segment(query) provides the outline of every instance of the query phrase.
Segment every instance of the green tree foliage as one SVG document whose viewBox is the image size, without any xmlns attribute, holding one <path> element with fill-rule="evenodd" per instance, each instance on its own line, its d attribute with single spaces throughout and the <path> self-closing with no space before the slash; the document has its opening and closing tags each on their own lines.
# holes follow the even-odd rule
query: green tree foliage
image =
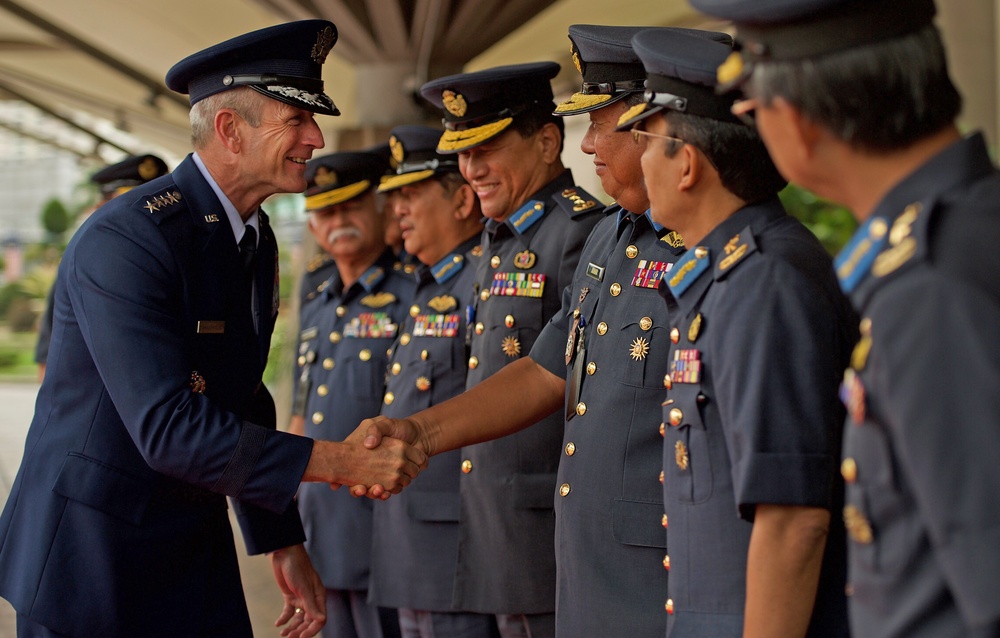
<svg viewBox="0 0 1000 638">
<path fill-rule="evenodd" d="M 789 184 L 779 195 L 786 209 L 812 231 L 831 254 L 836 254 L 847 242 L 855 231 L 857 224 L 850 211 L 844 207 L 819 198 L 811 192 L 794 184 Z"/>
<path fill-rule="evenodd" d="M 64 204 L 58 198 L 51 198 L 44 206 L 41 213 L 41 222 L 43 227 L 47 233 L 56 238 L 60 237 L 69 229 L 72 219 Z"/>
</svg>

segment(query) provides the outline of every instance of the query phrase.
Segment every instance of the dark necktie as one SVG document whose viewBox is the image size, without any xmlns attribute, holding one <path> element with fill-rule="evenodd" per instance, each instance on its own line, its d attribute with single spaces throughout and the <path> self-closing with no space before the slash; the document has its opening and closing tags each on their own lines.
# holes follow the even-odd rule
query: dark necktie
<svg viewBox="0 0 1000 638">
<path fill-rule="evenodd" d="M 253 226 L 246 225 L 244 234 L 239 243 L 239 247 L 242 259 L 243 270 L 245 275 L 248 279 L 252 279 L 256 249 L 256 241 L 257 233 Z"/>
</svg>

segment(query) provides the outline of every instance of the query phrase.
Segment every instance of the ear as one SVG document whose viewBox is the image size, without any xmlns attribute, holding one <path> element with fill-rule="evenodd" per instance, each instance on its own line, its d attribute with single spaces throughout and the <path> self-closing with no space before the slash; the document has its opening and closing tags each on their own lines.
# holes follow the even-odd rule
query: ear
<svg viewBox="0 0 1000 638">
<path fill-rule="evenodd" d="M 557 125 L 551 122 L 547 122 L 539 131 L 539 142 L 542 146 L 542 156 L 545 163 L 552 165 L 560 159 L 560 149 L 562 142 L 562 136 Z"/>
<path fill-rule="evenodd" d="M 694 189 L 703 178 L 703 172 L 706 168 L 707 161 L 699 152 L 695 147 L 689 144 L 685 144 L 678 152 L 681 156 L 680 159 L 682 163 L 679 172 L 678 191 L 688 191 Z"/>
<path fill-rule="evenodd" d="M 469 184 L 465 183 L 458 187 L 452 195 L 452 201 L 456 206 L 453 214 L 456 220 L 461 221 L 471 218 L 477 207 L 477 204 L 475 192 Z"/>
<path fill-rule="evenodd" d="M 235 154 L 239 153 L 241 146 L 241 137 L 239 129 L 239 124 L 240 118 L 233 109 L 224 108 L 215 113 L 214 124 L 215 137 L 231 152 Z"/>
</svg>

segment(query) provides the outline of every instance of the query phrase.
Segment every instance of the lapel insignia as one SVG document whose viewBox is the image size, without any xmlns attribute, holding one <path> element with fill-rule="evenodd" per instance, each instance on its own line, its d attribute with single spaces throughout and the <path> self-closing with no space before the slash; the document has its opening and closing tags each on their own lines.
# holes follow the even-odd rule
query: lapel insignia
<svg viewBox="0 0 1000 638">
<path fill-rule="evenodd" d="M 579 195 L 576 189 L 570 188 L 561 192 L 562 197 L 568 200 L 572 203 L 572 208 L 573 212 L 580 212 L 588 210 L 597 206 L 597 202 L 592 199 L 585 199 Z"/>
<path fill-rule="evenodd" d="M 680 234 L 675 231 L 670 231 L 659 240 L 674 248 L 680 248 L 684 247 L 684 241 Z"/>
<path fill-rule="evenodd" d="M 204 219 L 206 223 L 214 223 L 219 222 L 219 218 L 217 214 L 209 214 L 211 215 L 206 215 L 205 214 Z"/>
<path fill-rule="evenodd" d="M 755 240 L 748 226 L 738 234 L 730 239 L 726 244 L 723 249 L 724 256 L 719 260 L 716 271 L 720 275 L 727 273 L 730 269 L 756 250 Z"/>
<path fill-rule="evenodd" d="M 587 267 L 586 274 L 590 277 L 600 282 L 603 280 L 603 276 L 605 271 L 605 267 L 589 262 Z"/>
<path fill-rule="evenodd" d="M 846 293 L 851 293 L 869 270 L 873 262 L 886 241 L 886 236 L 888 232 L 888 225 L 884 217 L 874 216 L 868 219 L 855 233 L 853 237 L 837 256 L 834 263 L 835 268 L 842 290 Z"/>
<path fill-rule="evenodd" d="M 589 287 L 582 287 L 578 299 L 578 303 L 582 304 L 584 300 L 585 300 L 589 293 L 590 289 Z"/>
<path fill-rule="evenodd" d="M 382 308 L 396 301 L 396 296 L 392 293 L 383 291 L 368 295 L 360 300 L 361 304 L 367 307 L 374 308 Z"/>
<path fill-rule="evenodd" d="M 527 249 L 517 253 L 514 257 L 514 266 L 523 270 L 531 269 L 536 263 L 536 254 Z"/>
<path fill-rule="evenodd" d="M 710 263 L 710 250 L 703 246 L 698 246 L 685 254 L 675 265 L 672 276 L 668 279 L 668 285 L 675 298 L 679 298 L 707 269 Z"/>
<path fill-rule="evenodd" d="M 458 303 L 455 297 L 448 295 L 441 295 L 433 298 L 427 302 L 428 307 L 438 312 L 443 313 L 456 309 L 458 307 Z"/>
<path fill-rule="evenodd" d="M 203 376 L 197 371 L 193 371 L 190 376 L 189 385 L 193 393 L 204 394 L 207 385 Z"/>
<path fill-rule="evenodd" d="M 871 269 L 872 273 L 875 277 L 882 277 L 893 272 L 905 263 L 916 253 L 917 240 L 911 236 L 912 226 L 923 207 L 920 203 L 908 205 L 894 222 L 888 236 L 889 248 L 885 250 L 876 257 Z"/>
<path fill-rule="evenodd" d="M 689 349 L 679 348 L 674 350 L 668 374 L 671 384 L 676 383 L 685 383 L 694 384 L 699 383 L 701 366 L 700 355 L 700 351 L 696 349 Z"/>
<path fill-rule="evenodd" d="M 471 255 L 475 257 L 482 257 L 483 253 L 483 249 L 481 245 L 477 245 L 471 249 Z"/>
<path fill-rule="evenodd" d="M 660 280 L 672 269 L 673 264 L 667 262 L 648 260 L 640 260 L 637 265 L 632 281 L 632 286 L 637 287 L 654 289 L 658 287 Z"/>
</svg>

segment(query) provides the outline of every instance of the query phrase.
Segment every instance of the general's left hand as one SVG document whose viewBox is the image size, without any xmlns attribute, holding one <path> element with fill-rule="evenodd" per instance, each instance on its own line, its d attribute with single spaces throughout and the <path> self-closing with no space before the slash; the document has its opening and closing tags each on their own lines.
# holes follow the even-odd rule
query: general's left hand
<svg viewBox="0 0 1000 638">
<path fill-rule="evenodd" d="M 270 557 L 275 580 L 284 597 L 284 607 L 282 613 L 275 622 L 275 627 L 282 627 L 280 635 L 292 638 L 309 638 L 319 633 L 326 621 L 326 590 L 319 576 L 313 567 L 303 545 L 300 544 L 278 550 L 271 553 Z"/>
</svg>

